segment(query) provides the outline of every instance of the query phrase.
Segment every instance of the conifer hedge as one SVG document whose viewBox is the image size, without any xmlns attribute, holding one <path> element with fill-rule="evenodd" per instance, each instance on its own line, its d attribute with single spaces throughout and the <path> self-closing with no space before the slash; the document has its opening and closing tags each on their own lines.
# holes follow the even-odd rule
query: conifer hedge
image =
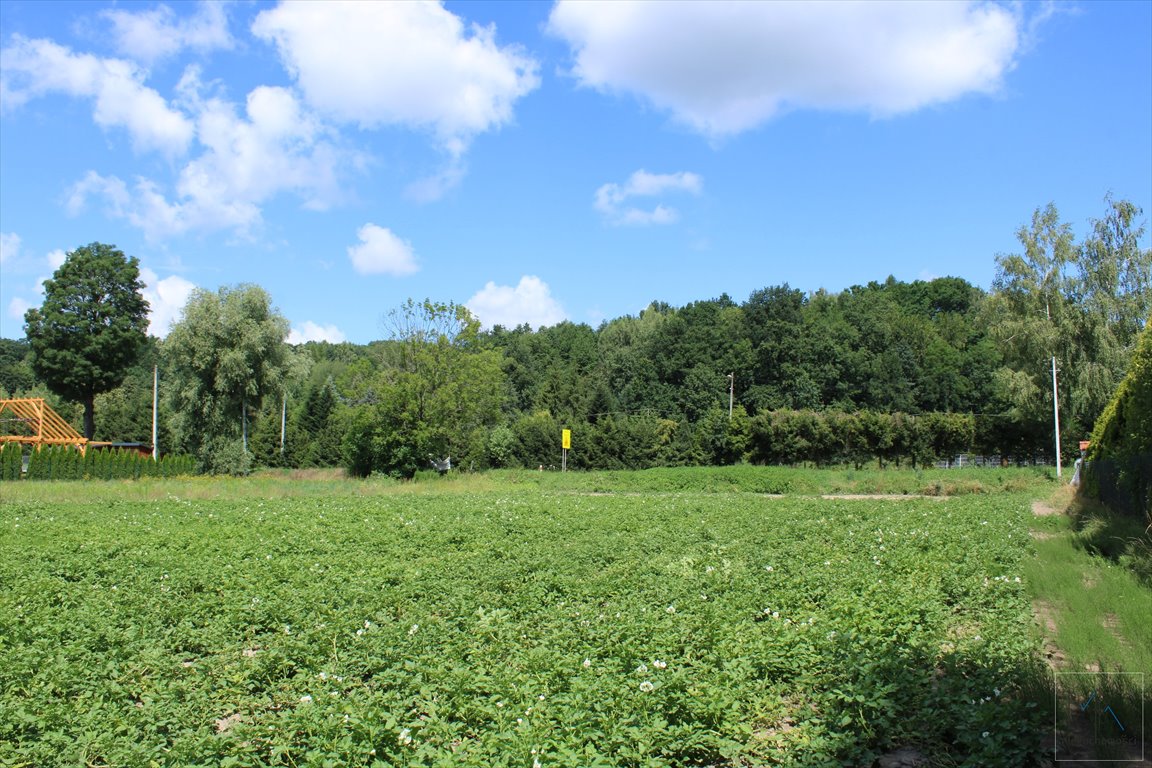
<svg viewBox="0 0 1152 768">
<path fill-rule="evenodd" d="M 34 480 L 97 480 L 138 479 L 142 477 L 171 477 L 194 474 L 195 464 L 191 456 L 179 455 L 163 456 L 157 462 L 149 456 L 122 449 L 104 450 L 92 448 L 82 452 L 74 446 L 58 445 L 44 446 L 31 452 L 26 474 L 21 472 L 24 447 L 17 443 L 7 443 L 0 447 L 0 480 L 8 481 L 21 479 Z"/>
<path fill-rule="evenodd" d="M 1088 453 L 1084 492 L 1122 513 L 1142 517 L 1152 522 L 1152 329 L 1152 317 L 1137 342 L 1137 347 L 1127 374 L 1094 428 Z"/>
<path fill-rule="evenodd" d="M 0 443 L 0 480 L 15 480 L 20 478 L 22 471 L 22 456 L 23 448 L 19 443 L 11 442 Z"/>
</svg>

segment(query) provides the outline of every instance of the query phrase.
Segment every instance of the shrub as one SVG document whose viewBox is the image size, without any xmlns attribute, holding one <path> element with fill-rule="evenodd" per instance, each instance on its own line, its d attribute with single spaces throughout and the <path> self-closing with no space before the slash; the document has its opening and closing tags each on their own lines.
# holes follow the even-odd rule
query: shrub
<svg viewBox="0 0 1152 768">
<path fill-rule="evenodd" d="M 1088 456 L 1088 466 L 1083 487 L 1087 494 L 1104 502 L 1118 512 L 1152 520 L 1152 333 L 1147 326 L 1139 337 L 1136 350 L 1128 372 L 1093 430 Z"/>
<path fill-rule="evenodd" d="M 23 447 L 20 443 L 12 442 L 0 443 L 0 480 L 20 480 L 22 469 Z"/>
</svg>

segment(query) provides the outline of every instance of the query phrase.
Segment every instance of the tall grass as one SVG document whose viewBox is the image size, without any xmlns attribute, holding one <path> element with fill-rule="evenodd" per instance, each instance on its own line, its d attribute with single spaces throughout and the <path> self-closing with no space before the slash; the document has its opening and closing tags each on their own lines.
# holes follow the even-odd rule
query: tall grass
<svg viewBox="0 0 1152 768">
<path fill-rule="evenodd" d="M 314 497 L 341 494 L 368 496 L 394 494 L 453 492 L 471 493 L 533 491 L 584 493 L 737 493 L 803 495 L 839 495 L 948 496 L 993 493 L 1050 493 L 1054 481 L 1050 470 L 1035 468 L 971 468 L 944 470 L 889 470 L 813 469 L 742 465 L 726 467 L 659 468 L 641 471 L 574 471 L 496 470 L 478 473 L 454 472 L 442 477 L 433 472 L 419 472 L 413 480 L 401 481 L 388 478 L 348 479 L 341 470 L 265 470 L 245 477 L 199 476 L 91 483 L 27 482 L 5 484 L 0 495 L 0 504 L 5 500 L 38 500 L 48 502 L 84 502 L 96 500 L 156 500 L 172 496 L 185 499 Z"/>
</svg>

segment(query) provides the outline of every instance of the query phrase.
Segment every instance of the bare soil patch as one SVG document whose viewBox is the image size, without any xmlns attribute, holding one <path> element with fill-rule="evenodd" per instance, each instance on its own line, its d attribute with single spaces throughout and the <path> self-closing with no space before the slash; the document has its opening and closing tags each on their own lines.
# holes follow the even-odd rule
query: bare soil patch
<svg viewBox="0 0 1152 768">
<path fill-rule="evenodd" d="M 837 499 L 858 500 L 883 500 L 906 499 L 930 499 L 943 500 L 949 497 L 944 496 L 920 494 L 825 494 L 820 497 L 827 500 Z"/>
<path fill-rule="evenodd" d="M 1121 632 L 1119 620 L 1117 616 L 1112 613 L 1107 613 L 1102 620 L 1102 625 L 1121 646 L 1128 648 L 1132 647 L 1131 641 Z"/>
<path fill-rule="evenodd" d="M 243 721 L 243 717 L 238 713 L 234 713 L 225 717 L 219 718 L 215 720 L 215 725 L 216 733 L 221 734 L 225 734 L 235 726 Z"/>
</svg>

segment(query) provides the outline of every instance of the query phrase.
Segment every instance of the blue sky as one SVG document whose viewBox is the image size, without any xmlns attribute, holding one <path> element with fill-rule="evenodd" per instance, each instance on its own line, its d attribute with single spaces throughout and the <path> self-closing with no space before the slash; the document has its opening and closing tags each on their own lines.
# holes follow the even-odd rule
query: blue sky
<svg viewBox="0 0 1152 768">
<path fill-rule="evenodd" d="M 835 291 L 892 275 L 905 282 L 953 274 L 989 288 L 997 253 L 1017 251 L 1016 229 L 1050 201 L 1081 236 L 1104 211 L 1106 193 L 1152 210 L 1152 2 L 1014 3 L 558 2 L 335 3 L 120 3 L 2 0 L 0 12 L 0 336 L 20 338 L 24 310 L 43 301 L 40 286 L 68 251 L 93 241 L 111 243 L 139 258 L 153 308 L 153 333 L 162 336 L 193 287 L 261 284 L 293 326 L 291 340 L 369 341 L 385 337 L 384 316 L 408 298 L 463 302 L 487 325 L 591 323 L 638 312 L 654 299 L 678 305 L 727 293 L 738 302 L 769 284 Z"/>
</svg>

